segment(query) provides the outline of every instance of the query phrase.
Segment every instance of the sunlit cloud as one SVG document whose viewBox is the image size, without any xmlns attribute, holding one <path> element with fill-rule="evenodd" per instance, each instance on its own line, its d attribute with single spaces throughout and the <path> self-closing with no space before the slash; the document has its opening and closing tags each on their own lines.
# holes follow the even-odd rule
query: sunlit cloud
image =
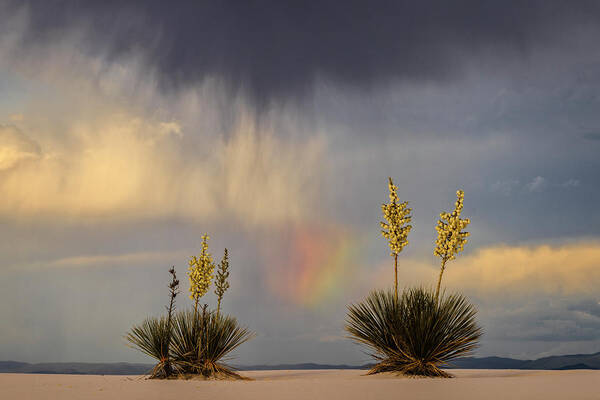
<svg viewBox="0 0 600 400">
<path fill-rule="evenodd" d="M 503 296 L 508 293 L 527 296 L 534 294 L 561 295 L 596 295 L 600 282 L 600 243 L 596 241 L 585 241 L 566 244 L 546 244 L 531 246 L 493 246 L 481 248 L 467 256 L 459 257 L 447 265 L 443 283 L 449 291 L 463 290 L 480 297 L 493 296 Z M 434 284 L 438 266 L 433 256 L 430 260 L 416 259 L 401 259 L 399 265 L 399 275 L 405 284 Z M 390 262 L 384 262 L 377 268 L 376 281 L 382 288 L 391 281 Z"/>
<path fill-rule="evenodd" d="M 42 268 L 78 268 L 101 267 L 113 267 L 122 268 L 126 267 L 147 265 L 149 263 L 169 265 L 177 260 L 186 259 L 187 255 L 185 251 L 164 251 L 160 252 L 139 252 L 119 254 L 87 255 L 67 257 L 54 260 L 50 260 L 31 263 L 18 267 L 27 269 Z"/>
<path fill-rule="evenodd" d="M 18 129 L 14 126 L 8 125 L 0 125 L 0 172 L 13 168 L 22 161 L 38 158 L 40 154 L 40 150 L 38 144 L 33 141 L 25 135 Z"/>
<path fill-rule="evenodd" d="M 252 121 L 242 121 L 227 138 L 212 145 L 211 151 L 196 157 L 184 148 L 181 140 L 184 133 L 176 122 L 154 121 L 117 113 L 93 122 L 79 121 L 65 131 L 66 138 L 54 144 L 53 152 L 46 152 L 14 128 L 1 128 L 0 133 L 0 169 L 5 170 L 0 186 L 3 194 L 0 204 L 0 213 L 7 215 L 33 216 L 38 215 L 94 216 L 103 217 L 117 216 L 121 218 L 177 216 L 195 219 L 232 216 L 244 224 L 267 223 L 297 219 L 305 215 L 316 186 L 322 146 L 318 139 L 291 143 L 276 137 L 272 131 L 259 129 Z"/>
<path fill-rule="evenodd" d="M 551 244 L 535 246 L 503 246 L 484 248 L 450 266 L 446 283 L 449 288 L 464 288 L 482 295 L 487 294 L 523 293 L 527 294 L 536 293 L 570 295 L 596 295 L 600 282 L 600 244 L 596 241 L 562 244 Z"/>
</svg>

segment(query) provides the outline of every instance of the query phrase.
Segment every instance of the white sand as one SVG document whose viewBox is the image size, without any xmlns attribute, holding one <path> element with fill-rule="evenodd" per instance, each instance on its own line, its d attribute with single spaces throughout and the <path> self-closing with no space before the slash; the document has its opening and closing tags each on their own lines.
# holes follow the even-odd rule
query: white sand
<svg viewBox="0 0 600 400">
<path fill-rule="evenodd" d="M 301 370 L 297 371 L 244 371 L 243 374 L 254 379 L 253 381 L 172 381 L 146 380 L 137 376 L 55 375 L 20 374 L 0 374 L 0 400 L 45 399 L 108 399 L 112 400 L 153 399 L 254 399 L 258 400 L 273 399 L 304 399 L 308 400 L 327 399 L 411 399 L 459 399 L 463 400 L 476 399 L 525 399 L 529 400 L 544 399 L 600 399 L 600 371 L 528 371 L 506 370 L 453 370 L 456 379 L 404 378 L 387 375 L 363 376 L 364 371 L 352 370 Z"/>
</svg>

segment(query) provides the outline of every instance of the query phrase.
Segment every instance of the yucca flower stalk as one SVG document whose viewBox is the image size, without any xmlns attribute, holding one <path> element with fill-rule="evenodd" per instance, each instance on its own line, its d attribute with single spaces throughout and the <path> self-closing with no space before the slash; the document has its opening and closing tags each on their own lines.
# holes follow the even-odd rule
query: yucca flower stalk
<svg viewBox="0 0 600 400">
<path fill-rule="evenodd" d="M 438 233 L 434 255 L 440 257 L 441 261 L 441 266 L 435 297 L 438 301 L 442 278 L 447 262 L 456 258 L 457 254 L 464 250 L 464 246 L 467 242 L 467 238 L 470 234 L 467 232 L 463 231 L 470 222 L 469 218 L 465 219 L 460 218 L 463 207 L 464 199 L 464 191 L 458 189 L 457 193 L 457 200 L 455 204 L 455 209 L 450 213 L 442 212 L 435 228 Z"/>
<path fill-rule="evenodd" d="M 221 304 L 224 294 L 230 286 L 228 281 L 229 273 L 229 259 L 228 250 L 229 249 L 225 248 L 223 257 L 219 265 L 215 281 L 215 293 L 217 297 L 217 314 L 221 313 L 220 312 Z"/>
<path fill-rule="evenodd" d="M 179 292 L 179 281 L 177 278 L 175 268 L 173 265 L 169 272 L 172 277 L 172 281 L 168 286 L 170 293 L 170 299 L 169 306 L 165 308 L 167 308 L 167 325 L 169 332 L 171 332 L 173 316 L 176 308 L 175 303 L 175 299 Z"/>
<path fill-rule="evenodd" d="M 202 236 L 201 252 L 197 257 L 193 255 L 189 262 L 189 266 L 188 273 L 190 285 L 191 298 L 194 302 L 194 312 L 198 313 L 198 305 L 201 297 L 203 297 L 209 290 L 213 276 L 213 273 L 215 266 L 211 255 L 208 251 L 208 244 L 209 236 L 206 234 Z"/>
<path fill-rule="evenodd" d="M 391 251 L 390 255 L 394 258 L 395 286 L 395 300 L 398 301 L 398 280 L 397 263 L 398 255 L 408 243 L 407 237 L 412 227 L 410 224 L 412 217 L 410 216 L 411 208 L 408 208 L 408 202 L 399 202 L 399 198 L 397 194 L 397 187 L 394 185 L 391 177 L 389 177 L 389 204 L 381 204 L 382 212 L 386 222 L 380 222 L 381 232 L 384 238 L 388 239 L 389 245 Z"/>
</svg>

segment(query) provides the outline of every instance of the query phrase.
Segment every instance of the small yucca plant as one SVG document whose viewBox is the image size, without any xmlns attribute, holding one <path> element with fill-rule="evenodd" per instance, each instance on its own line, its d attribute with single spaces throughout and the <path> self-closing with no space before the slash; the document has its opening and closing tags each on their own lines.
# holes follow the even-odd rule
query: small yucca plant
<svg viewBox="0 0 600 400">
<path fill-rule="evenodd" d="M 173 279 L 169 285 L 170 301 L 166 308 L 168 316 L 159 318 L 148 318 L 140 325 L 135 325 L 126 337 L 132 346 L 159 361 L 150 374 L 150 378 L 168 378 L 174 375 L 189 377 L 200 374 L 206 378 L 228 378 L 245 379 L 226 363 L 232 351 L 253 337 L 254 333 L 239 325 L 235 318 L 221 313 L 221 304 L 224 294 L 229 287 L 229 263 L 228 250 L 225 249 L 223 259 L 220 264 L 216 283 L 217 311 L 210 311 L 207 304 L 200 305 L 200 300 L 208 291 L 213 279 L 214 263 L 208 249 L 208 235 L 203 235 L 201 254 L 191 257 L 188 273 L 193 310 L 186 310 L 175 312 L 175 299 L 179 292 L 179 283 L 173 266 L 169 271 Z"/>
<path fill-rule="evenodd" d="M 202 312 L 195 312 L 191 310 L 181 311 L 175 315 L 173 327 L 173 341 L 171 348 L 174 361 L 178 366 L 180 371 L 185 374 L 200 374 L 206 377 L 220 377 L 243 378 L 233 370 L 235 369 L 226 363 L 230 358 L 229 354 L 239 346 L 254 337 L 254 333 L 250 332 L 247 328 L 240 326 L 235 318 L 208 310 L 204 307 Z"/>
<path fill-rule="evenodd" d="M 455 358 L 468 355 L 477 347 L 482 331 L 475 321 L 476 310 L 461 294 L 442 296 L 437 302 L 435 292 L 421 288 L 414 288 L 405 290 L 398 302 L 393 292 L 374 291 L 361 303 L 349 306 L 346 329 L 352 339 L 368 347 L 372 356 L 379 362 L 368 373 L 399 372 L 407 375 L 451 377 L 441 368 Z"/>
</svg>

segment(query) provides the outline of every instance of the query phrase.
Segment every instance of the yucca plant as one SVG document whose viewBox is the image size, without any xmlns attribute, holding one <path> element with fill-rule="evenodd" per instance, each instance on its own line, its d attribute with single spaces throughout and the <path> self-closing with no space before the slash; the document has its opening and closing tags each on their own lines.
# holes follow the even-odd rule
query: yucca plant
<svg viewBox="0 0 600 400">
<path fill-rule="evenodd" d="M 131 330 L 125 337 L 132 347 L 159 361 L 149 374 L 151 378 L 167 378 L 173 374 L 173 366 L 170 360 L 169 353 L 169 347 L 171 339 L 171 332 L 167 317 L 150 317 L 145 320 L 139 325 L 134 325 Z"/>
<path fill-rule="evenodd" d="M 421 288 L 406 289 L 397 302 L 393 291 L 374 291 L 361 303 L 349 306 L 346 329 L 352 339 L 368 347 L 371 355 L 379 362 L 367 373 L 372 374 L 383 372 L 397 372 L 409 375 L 439 377 L 450 377 L 451 375 L 440 369 L 454 358 L 468 355 L 477 347 L 482 331 L 475 321 L 476 309 L 460 293 L 447 296 L 442 295 L 438 303 L 434 292 Z"/>
<path fill-rule="evenodd" d="M 181 311 L 175 315 L 173 327 L 173 342 L 171 348 L 174 361 L 183 374 L 200 374 L 205 377 L 225 377 L 241 379 L 242 378 L 227 362 L 230 358 L 229 354 L 239 346 L 252 338 L 254 334 L 244 327 L 240 326 L 235 318 L 208 310 L 205 306 L 201 312 L 195 312 L 191 310 Z"/>
<path fill-rule="evenodd" d="M 131 346 L 158 360 L 157 364 L 150 373 L 150 378 L 168 378 L 174 375 L 186 377 L 201 375 L 207 378 L 228 378 L 245 379 L 225 362 L 230 359 L 230 353 L 239 346 L 253 337 L 254 333 L 239 325 L 235 318 L 222 314 L 220 308 L 223 297 L 229 286 L 229 261 L 228 252 L 226 248 L 218 271 L 215 292 L 218 300 L 216 312 L 209 310 L 207 304 L 201 306 L 200 300 L 208 291 L 212 282 L 215 265 L 208 250 L 208 235 L 203 235 L 200 255 L 190 258 L 188 273 L 193 310 L 186 310 L 175 312 L 175 299 L 179 292 L 179 283 L 173 266 L 169 271 L 173 279 L 169 285 L 170 301 L 166 307 L 167 317 L 149 318 L 139 325 L 135 325 L 126 337 Z"/>
</svg>

